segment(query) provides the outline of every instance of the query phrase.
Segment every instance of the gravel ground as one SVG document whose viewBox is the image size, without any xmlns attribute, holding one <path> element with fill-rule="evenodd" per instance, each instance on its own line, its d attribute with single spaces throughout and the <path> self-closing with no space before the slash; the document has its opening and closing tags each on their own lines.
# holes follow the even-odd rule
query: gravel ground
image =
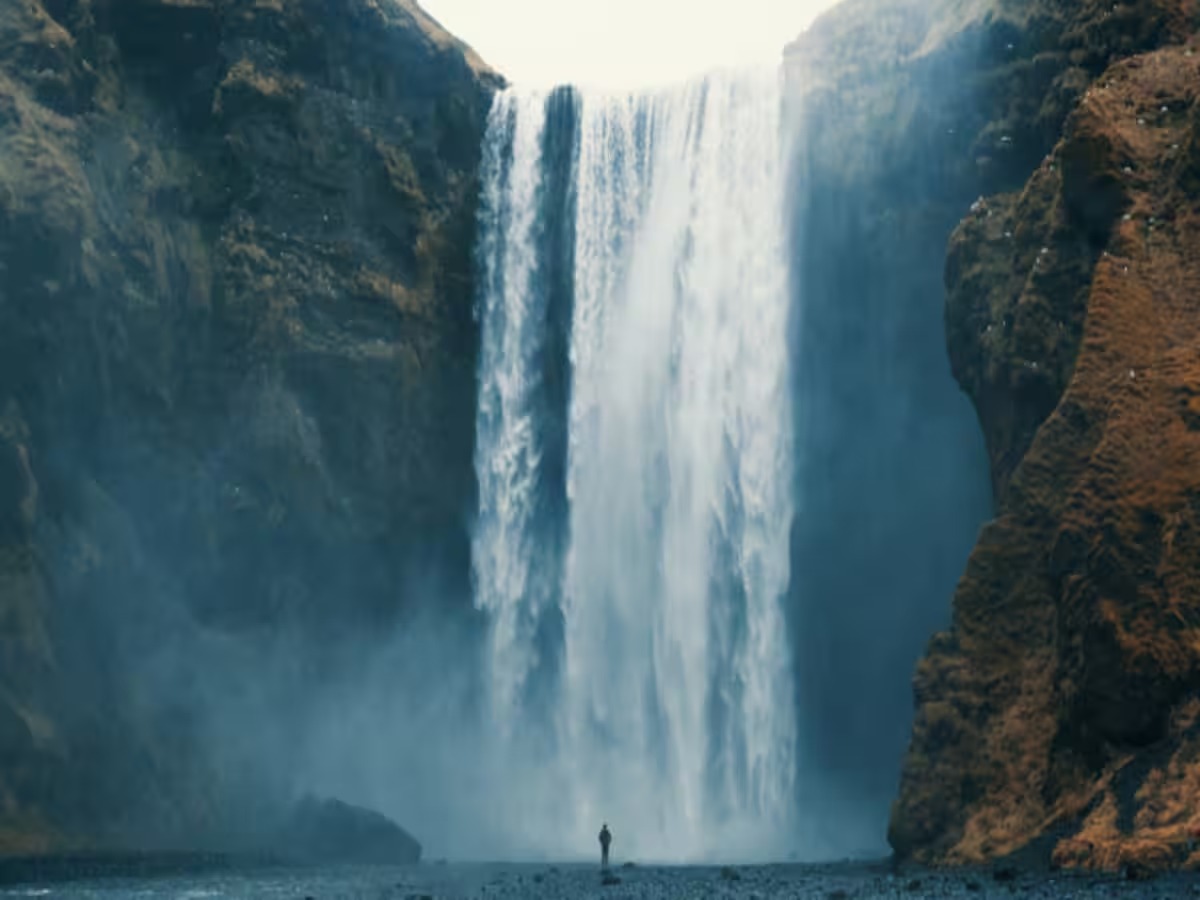
<svg viewBox="0 0 1200 900">
<path fill-rule="evenodd" d="M 945 873 L 913 870 L 893 872 L 885 865 L 848 864 L 825 866 L 686 867 L 616 867 L 606 876 L 592 865 L 426 865 L 408 868 L 336 869 L 278 868 L 226 870 L 130 878 L 117 873 L 101 879 L 60 880 L 10 884 L 0 890 L 0 897 L 52 897 L 121 900 L 128 898 L 290 898 L 294 900 L 443 900 L 494 898 L 644 900 L 707 898 L 742 900 L 774 898 L 821 898 L 825 900 L 898 897 L 1028 898 L 1099 897 L 1158 898 L 1200 897 L 1200 877 L 1180 876 L 1141 881 L 1110 877 L 1018 873 L 1010 870 Z M 53 878 L 69 877 L 71 873 L 58 872 Z"/>
</svg>

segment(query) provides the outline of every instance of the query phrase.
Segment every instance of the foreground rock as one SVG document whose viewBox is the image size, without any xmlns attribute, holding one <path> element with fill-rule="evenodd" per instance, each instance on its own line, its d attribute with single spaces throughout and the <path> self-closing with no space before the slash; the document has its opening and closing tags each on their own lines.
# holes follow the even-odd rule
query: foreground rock
<svg viewBox="0 0 1200 900">
<path fill-rule="evenodd" d="M 331 799 L 306 798 L 297 805 L 281 832 L 277 846 L 271 849 L 280 857 L 306 863 L 413 864 L 420 862 L 422 849 L 418 841 L 399 826 L 381 814 Z"/>
</svg>

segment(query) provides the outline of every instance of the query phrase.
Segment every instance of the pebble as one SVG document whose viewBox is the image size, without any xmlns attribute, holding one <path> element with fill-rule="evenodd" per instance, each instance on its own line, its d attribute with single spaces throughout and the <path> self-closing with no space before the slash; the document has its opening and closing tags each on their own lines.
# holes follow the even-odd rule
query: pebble
<svg viewBox="0 0 1200 900">
<path fill-rule="evenodd" d="M 1194 880 L 1181 876 L 1134 882 L 1114 876 L 1026 873 L 1010 867 L 960 872 L 913 870 L 892 871 L 886 864 L 846 864 L 818 866 L 798 865 L 670 868 L 641 865 L 602 872 L 597 865 L 426 865 L 403 868 L 274 870 L 235 872 L 224 871 L 141 881 L 133 879 L 55 884 L 52 896 L 85 900 L 147 900 L 187 896 L 233 896 L 335 900 L 464 900 L 486 896 L 522 897 L 526 900 L 567 900 L 597 898 L 632 900 L 698 900 L 714 896 L 731 900 L 809 898 L 816 900 L 857 900 L 861 898 L 951 898 L 1019 896 L 1033 900 L 1097 896 L 1143 900 L 1194 897 Z M 31 896 L 30 886 L 22 886 L 13 893 L 0 889 L 0 896 Z"/>
</svg>

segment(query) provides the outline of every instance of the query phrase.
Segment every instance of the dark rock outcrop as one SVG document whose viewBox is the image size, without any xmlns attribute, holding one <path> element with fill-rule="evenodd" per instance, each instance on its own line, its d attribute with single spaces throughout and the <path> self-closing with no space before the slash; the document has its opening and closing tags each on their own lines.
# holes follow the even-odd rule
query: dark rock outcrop
<svg viewBox="0 0 1200 900">
<path fill-rule="evenodd" d="M 298 803 L 282 829 L 273 852 L 280 857 L 306 863 L 413 864 L 420 862 L 422 850 L 420 843 L 401 827 L 381 814 L 332 799 L 318 799 L 309 797 Z"/>
<path fill-rule="evenodd" d="M 300 683 L 335 665 L 348 636 L 391 621 L 422 601 L 417 587 L 442 572 L 442 597 L 466 607 L 475 351 L 471 280 L 477 160 L 489 96 L 499 79 L 408 0 L 25 0 L 0 4 L 0 755 L 0 852 L 122 842 L 133 830 L 182 836 L 212 813 L 198 736 L 193 733 L 197 633 L 220 635 L 266 656 L 275 643 L 303 649 Z"/>
</svg>

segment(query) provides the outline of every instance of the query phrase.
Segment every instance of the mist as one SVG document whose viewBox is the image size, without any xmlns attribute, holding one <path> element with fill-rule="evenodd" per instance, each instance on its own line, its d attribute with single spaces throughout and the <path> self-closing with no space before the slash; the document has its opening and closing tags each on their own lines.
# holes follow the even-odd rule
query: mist
<svg viewBox="0 0 1200 900">
<path fill-rule="evenodd" d="M 970 35 L 960 47 L 931 63 L 882 53 L 866 71 L 838 78 L 832 61 L 805 57 L 805 38 L 790 50 L 787 120 L 792 152 L 789 239 L 792 261 L 791 365 L 796 399 L 796 514 L 792 530 L 792 578 L 787 606 L 794 654 L 801 765 L 808 774 L 797 799 L 826 825 L 826 839 L 846 854 L 885 854 L 887 822 L 912 724 L 914 666 L 932 635 L 950 624 L 951 598 L 982 524 L 992 515 L 989 463 L 975 411 L 952 377 L 946 347 L 941 276 L 946 242 L 972 197 L 962 168 L 975 98 L 957 75 L 978 48 Z M 917 47 L 923 36 L 921 17 L 897 5 Z"/>
<path fill-rule="evenodd" d="M 337 606 L 377 593 L 375 561 L 334 562 L 333 588 L 316 620 L 251 641 L 200 625 L 198 634 L 149 656 L 143 680 L 172 702 L 197 712 L 196 728 L 214 771 L 221 774 L 229 811 L 214 839 L 253 844 L 256 820 L 266 833 L 293 798 L 312 792 L 385 812 L 423 841 L 427 858 L 580 860 L 588 857 L 603 817 L 625 841 L 622 852 L 639 859 L 820 859 L 886 854 L 885 824 L 912 718 L 910 677 L 925 642 L 949 621 L 949 600 L 990 502 L 987 460 L 973 411 L 949 375 L 941 314 L 940 255 L 959 212 L 953 200 L 922 207 L 919 197 L 934 193 L 942 172 L 904 170 L 904 163 L 866 149 L 864 164 L 878 172 L 867 188 L 846 180 L 828 151 L 832 135 L 863 127 L 826 99 L 802 89 L 783 98 L 780 151 L 788 161 L 782 237 L 787 251 L 787 374 L 791 404 L 779 420 L 793 423 L 789 577 L 778 601 L 787 626 L 794 725 L 787 819 L 767 842 L 750 815 L 720 825 L 701 819 L 689 826 L 683 806 L 661 826 L 680 834 L 702 821 L 711 843 L 671 844 L 638 821 L 644 810 L 632 799 L 658 789 L 644 781 L 639 746 L 597 731 L 597 748 L 570 742 L 555 706 L 567 698 L 564 679 L 583 652 L 639 665 L 612 622 L 575 635 L 575 662 L 563 658 L 571 623 L 554 619 L 572 553 L 562 540 L 579 527 L 598 527 L 570 518 L 581 487 L 566 488 L 576 436 L 567 436 L 575 378 L 569 370 L 577 198 L 566 185 L 577 176 L 580 112 L 571 93 L 533 94 L 520 116 L 544 107 L 536 165 L 546 165 L 547 190 L 533 189 L 528 296 L 543 296 L 520 339 L 532 379 L 530 404 L 512 439 L 532 437 L 531 469 L 516 481 L 533 489 L 527 518 L 503 527 L 527 529 L 526 540 L 506 544 L 503 530 L 482 556 L 480 512 L 467 508 L 458 527 L 474 540 L 473 575 L 458 552 L 409 566 L 392 588 L 403 601 L 401 614 L 312 643 Z M 298 396 L 268 384 L 253 400 L 250 461 L 277 444 L 311 470 L 318 493 L 330 493 L 323 448 Z M 519 554 L 532 552 L 509 600 L 494 593 L 513 577 Z M 486 454 L 526 450 L 477 445 L 476 469 L 485 475 L 493 461 Z M 620 690 L 611 673 L 587 688 Z M 602 267 L 587 275 L 587 284 L 603 283 Z"/>
</svg>

